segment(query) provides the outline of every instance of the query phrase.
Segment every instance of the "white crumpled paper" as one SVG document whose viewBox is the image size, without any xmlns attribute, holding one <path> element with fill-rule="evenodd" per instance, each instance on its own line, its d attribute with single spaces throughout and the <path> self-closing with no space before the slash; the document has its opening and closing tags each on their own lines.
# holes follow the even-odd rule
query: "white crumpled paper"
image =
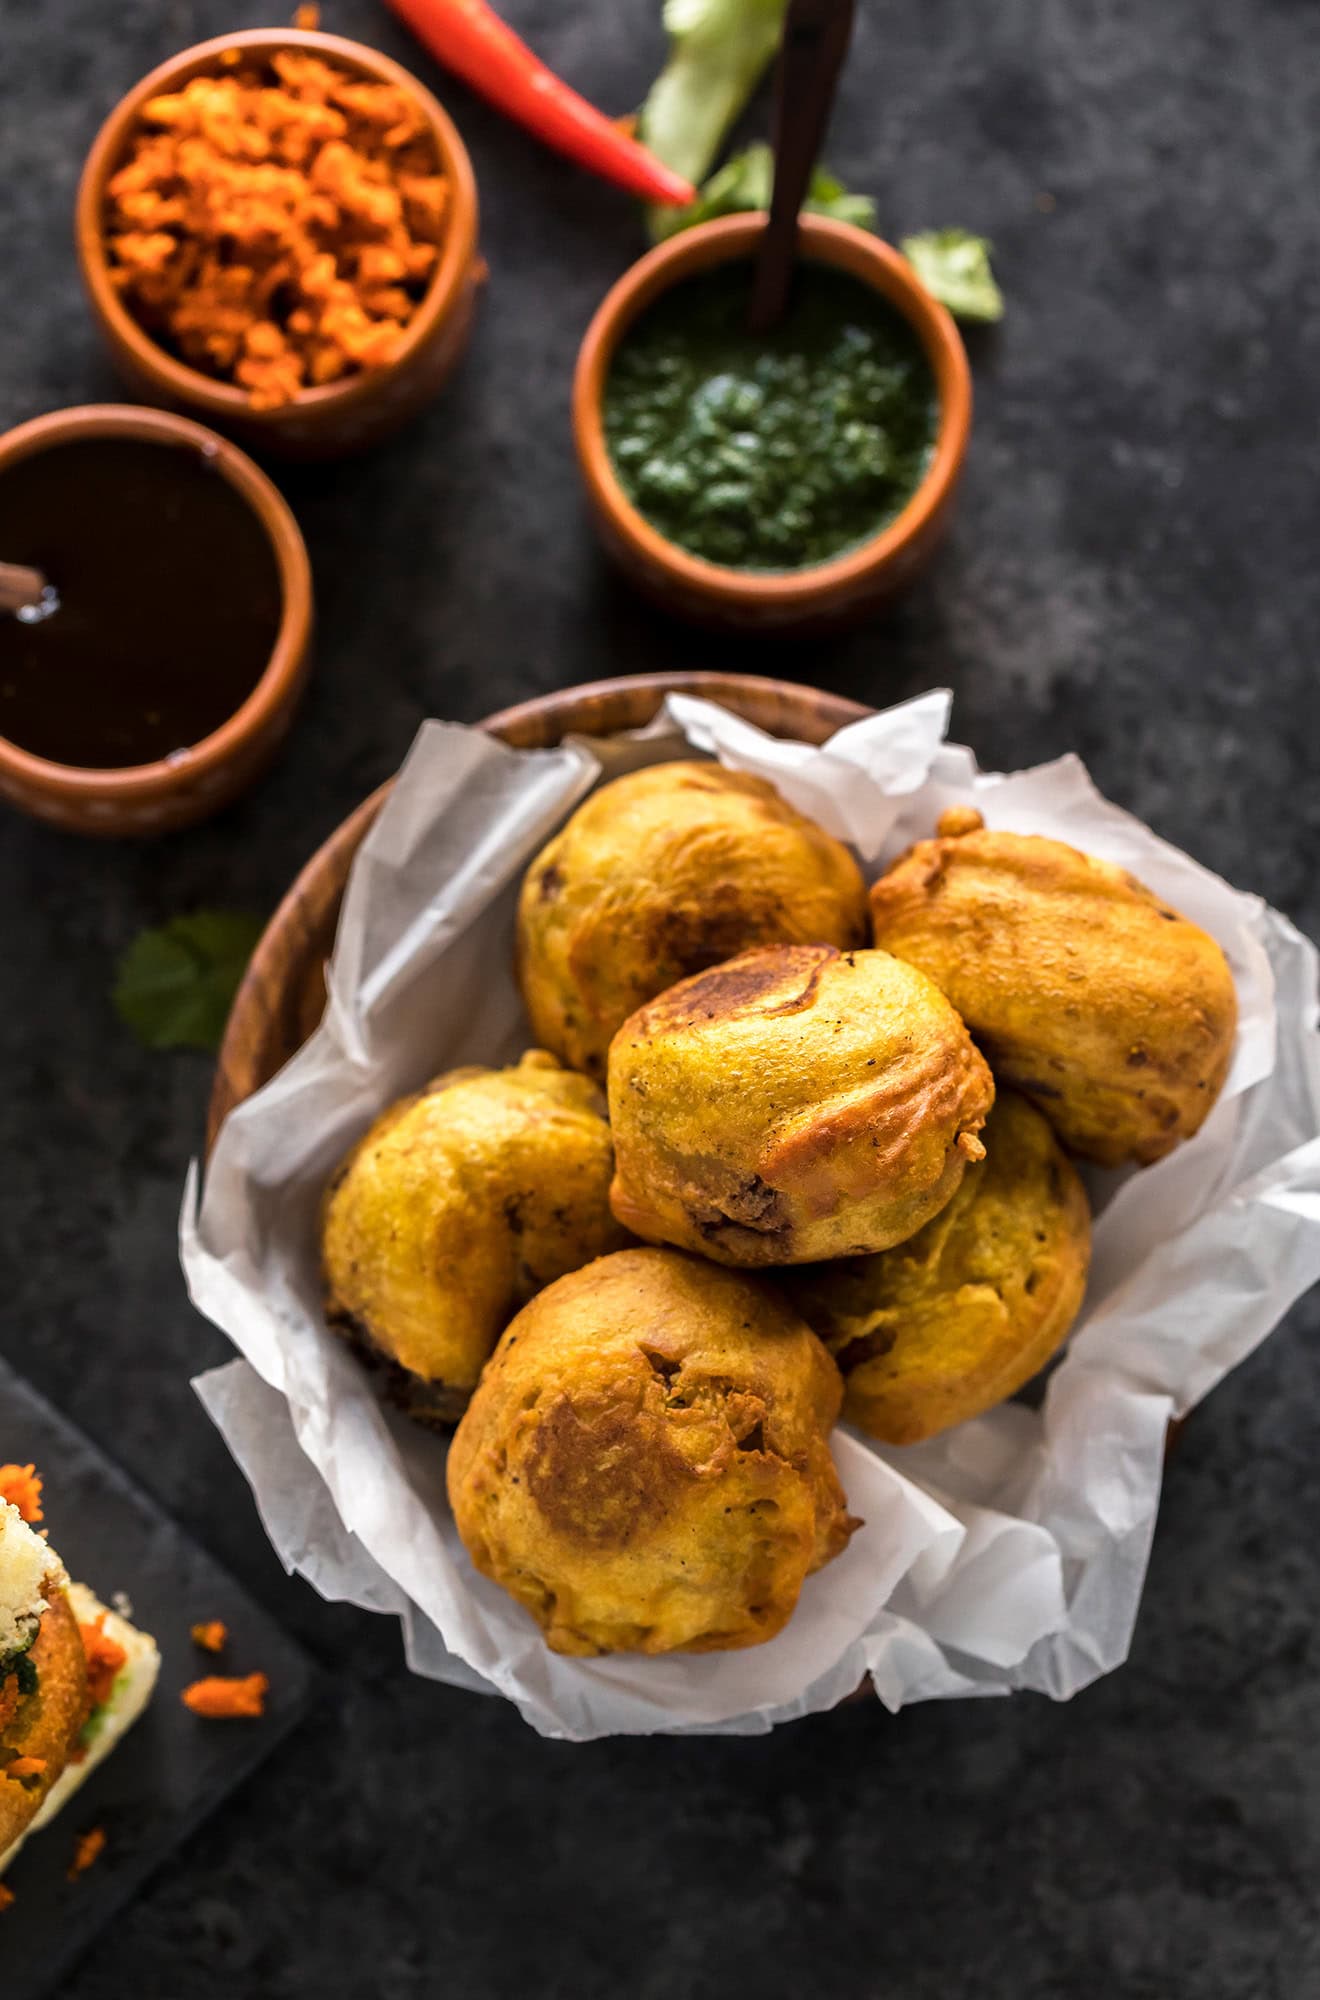
<svg viewBox="0 0 1320 2000">
<path fill-rule="evenodd" d="M 195 1173 L 185 1196 L 180 1246 L 192 1299 L 245 1356 L 200 1378 L 196 1389 L 248 1478 L 276 1551 L 327 1597 L 399 1615 L 415 1672 L 508 1697 L 540 1732 L 580 1740 L 623 1731 L 754 1732 L 835 1703 L 869 1674 L 884 1704 L 1033 1687 L 1063 1699 L 1125 1659 L 1132 1634 L 1160 1490 L 1166 1430 L 1257 1344 L 1320 1270 L 1320 1040 L 1316 1033 L 1316 952 L 1281 916 L 1225 884 L 1100 797 L 1075 758 L 1006 777 L 979 772 L 969 751 L 943 744 L 950 698 L 937 692 L 843 729 L 823 749 L 772 739 L 709 703 L 673 696 L 655 724 L 635 737 L 524 754 L 457 725 L 426 724 L 351 872 L 320 1030 L 275 1079 L 226 1121 L 198 1204 Z M 380 1405 L 369 1377 L 322 1321 L 315 1237 L 318 1195 L 338 1159 L 384 1105 L 442 1068 L 513 1059 L 529 1039 L 511 969 L 513 911 L 520 874 L 543 842 L 601 776 L 697 750 L 770 777 L 796 805 L 854 844 L 869 875 L 932 826 L 944 805 L 973 799 L 991 826 L 1054 835 L 1123 864 L 1218 938 L 1235 971 L 1242 1020 L 1226 1092 L 1197 1138 L 1140 1175 L 1090 1175 L 1098 1215 L 1092 1278 L 1081 1320 L 1037 1410 L 1012 1402 L 919 1447 L 888 1451 L 845 1429 L 834 1440 L 849 1504 L 866 1522 L 842 1557 L 808 1582 L 789 1628 L 759 1649 L 700 1657 L 565 1659 L 547 1652 L 529 1616 L 469 1566 L 445 1505 L 443 1442 Z"/>
</svg>

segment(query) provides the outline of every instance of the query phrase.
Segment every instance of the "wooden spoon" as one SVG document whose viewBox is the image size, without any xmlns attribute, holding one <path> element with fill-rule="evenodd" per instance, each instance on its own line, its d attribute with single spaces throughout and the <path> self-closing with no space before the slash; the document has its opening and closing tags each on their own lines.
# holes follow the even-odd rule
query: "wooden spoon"
<svg viewBox="0 0 1320 2000">
<path fill-rule="evenodd" d="M 33 610 L 42 605 L 48 585 L 46 577 L 40 570 L 26 565 L 0 563 L 0 612 L 17 613 Z"/>
<path fill-rule="evenodd" d="M 757 255 L 749 325 L 753 332 L 766 332 L 780 319 L 786 306 L 797 257 L 798 216 L 805 199 L 832 108 L 838 76 L 850 41 L 855 0 L 788 0 L 776 72 L 776 102 L 773 133 L 774 177 L 770 212 Z"/>
</svg>

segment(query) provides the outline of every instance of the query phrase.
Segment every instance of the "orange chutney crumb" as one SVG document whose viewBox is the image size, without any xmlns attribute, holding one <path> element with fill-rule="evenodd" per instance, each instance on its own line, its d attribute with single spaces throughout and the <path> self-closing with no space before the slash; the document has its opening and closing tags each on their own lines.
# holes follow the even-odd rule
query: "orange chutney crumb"
<svg viewBox="0 0 1320 2000">
<path fill-rule="evenodd" d="M 79 1625 L 87 1661 L 89 1701 L 93 1709 L 105 1703 L 111 1694 L 116 1676 L 125 1663 L 127 1656 L 125 1648 L 104 1632 L 105 1615 L 103 1611 L 93 1623 Z"/>
<path fill-rule="evenodd" d="M 2 1913 L 13 1905 L 15 1898 L 13 1892 L 0 1881 L 0 1913 Z"/>
<path fill-rule="evenodd" d="M 244 1677 L 207 1677 L 196 1681 L 183 1691 L 181 1699 L 192 1712 L 207 1719 L 253 1719 L 264 1715 L 264 1699 L 269 1687 L 268 1677 L 261 1672 Z"/>
<path fill-rule="evenodd" d="M 18 1780 L 41 1775 L 47 1768 L 47 1759 L 33 1756 L 16 1756 L 3 1767 L 3 1775 L 8 1780 Z"/>
<path fill-rule="evenodd" d="M 303 32 L 316 32 L 320 25 L 320 7 L 311 0 L 304 0 L 304 4 L 296 6 L 293 18 L 293 28 Z"/>
<path fill-rule="evenodd" d="M 106 1835 L 103 1828 L 95 1827 L 79 1837 L 75 1845 L 74 1854 L 68 1873 L 68 1880 L 74 1881 L 94 1865 L 101 1855 L 106 1845 Z"/>
<path fill-rule="evenodd" d="M 348 73 L 303 50 L 287 49 L 188 81 L 183 89 L 147 100 L 128 158 L 107 184 L 105 227 L 111 282 L 142 327 L 192 366 L 246 389 L 253 409 L 282 408 L 304 390 L 392 362 L 435 270 L 447 226 L 450 191 L 421 109 L 409 91 Z"/>
<path fill-rule="evenodd" d="M 221 1620 L 195 1623 L 191 1628 L 191 1637 L 194 1644 L 208 1653 L 217 1654 L 223 1650 L 228 1640 L 227 1628 Z"/>
<path fill-rule="evenodd" d="M 16 1507 L 25 1522 L 32 1524 L 40 1523 L 44 1517 L 41 1500 L 43 1482 L 32 1464 L 21 1466 L 11 1463 L 0 1465 L 0 1499 Z"/>
</svg>

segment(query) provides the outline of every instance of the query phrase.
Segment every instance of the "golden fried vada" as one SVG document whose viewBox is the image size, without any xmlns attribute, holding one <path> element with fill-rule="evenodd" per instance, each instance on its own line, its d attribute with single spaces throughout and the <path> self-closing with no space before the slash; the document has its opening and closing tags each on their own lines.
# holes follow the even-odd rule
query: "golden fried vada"
<svg viewBox="0 0 1320 2000">
<path fill-rule="evenodd" d="M 457 1419 L 505 1323 L 541 1286 L 628 1240 L 609 1212 L 612 1149 L 600 1091 L 542 1051 L 530 1051 L 513 1068 L 454 1070 L 384 1113 L 342 1163 L 322 1203 L 321 1238 L 327 1319 L 369 1359 L 387 1370 L 390 1393 L 417 1418 L 442 1425 Z"/>
<path fill-rule="evenodd" d="M 866 890 L 850 851 L 787 803 L 766 780 L 711 763 L 682 761 L 641 769 L 604 786 L 585 802 L 531 865 L 523 882 L 517 919 L 518 975 L 536 1040 L 572 1066 L 604 1080 L 609 1041 L 638 1006 L 684 977 L 762 943 L 827 943 L 846 949 L 867 943 Z"/>
<path fill-rule="evenodd" d="M 762 947 L 673 987 L 631 1016 L 610 1047 L 609 1096 L 617 1165 L 610 1199 L 619 1222 L 645 1240 L 674 1243 L 732 1266 L 795 1264 L 883 1249 L 910 1236 L 952 1197 L 969 1162 L 982 1157 L 978 1133 L 994 1098 L 991 1074 L 952 1007 L 927 977 L 884 952 L 803 945 Z"/>
<path fill-rule="evenodd" d="M 1232 976 L 1220 945 L 1122 869 L 1052 839 L 986 830 L 979 813 L 960 806 L 941 820 L 938 838 L 919 842 L 871 887 L 875 943 L 923 970 L 947 994 L 990 1061 L 999 1082 L 1036 1102 L 1070 1151 L 1108 1166 L 1155 1162 L 1200 1128 L 1224 1084 L 1234 1043 L 1238 1007 Z"/>
<path fill-rule="evenodd" d="M 983 1412 L 1019 1390 L 1066 1339 L 1082 1302 L 1090 1256 L 1090 1213 L 1084 1188 L 1045 1119 L 1022 1097 L 1001 1091 L 983 1131 L 986 1159 L 970 1167 L 948 1206 L 903 1245 L 864 1259 L 844 1259 L 784 1275 L 790 1298 L 832 1353 L 845 1377 L 844 1417 L 880 1440 L 897 1446 L 921 1441 Z"/>
<path fill-rule="evenodd" d="M 672 1251 L 633 1248 L 603 1258 L 543 1290 L 508 1327 L 455 1434 L 448 1458 L 448 1491 L 460 1535 L 476 1568 L 507 1590 L 538 1622 L 551 1649 L 568 1654 L 703 1652 L 750 1646 L 773 1637 L 790 1619 L 805 1577 L 840 1552 L 854 1529 L 827 1443 L 842 1395 L 838 1372 L 816 1337 L 769 1286 Z"/>
</svg>

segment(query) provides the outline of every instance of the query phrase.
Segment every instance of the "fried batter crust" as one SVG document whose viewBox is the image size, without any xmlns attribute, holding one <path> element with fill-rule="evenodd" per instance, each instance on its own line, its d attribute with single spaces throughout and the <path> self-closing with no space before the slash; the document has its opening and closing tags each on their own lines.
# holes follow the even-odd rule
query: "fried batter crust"
<svg viewBox="0 0 1320 2000">
<path fill-rule="evenodd" d="M 506 1589 L 536 1619 L 553 1651 L 574 1654 L 724 1650 L 757 1644 L 780 1631 L 794 1610 L 804 1578 L 841 1551 L 853 1529 L 827 1442 L 842 1396 L 838 1372 L 818 1340 L 771 1287 L 675 1252 L 635 1248 L 606 1257 L 545 1289 L 510 1324 L 455 1435 L 448 1461 L 449 1494 L 460 1534 L 476 1567 Z"/>
<path fill-rule="evenodd" d="M 1044 1118 L 1022 1097 L 1001 1092 L 983 1132 L 987 1159 L 970 1167 L 949 1206 L 906 1243 L 876 1256 L 836 1261 L 785 1275 L 790 1298 L 827 1345 L 845 1375 L 844 1416 L 883 1442 L 896 1445 L 915 1443 L 981 1413 L 1014 1393 L 1036 1374 L 1067 1336 L 1082 1302 L 1090 1256 L 1090 1212 L 1083 1186 Z"/>
<path fill-rule="evenodd" d="M 981 1157 L 977 1135 L 993 1100 L 992 1076 L 954 1011 L 930 980 L 882 951 L 841 952 L 822 946 L 763 947 L 677 985 L 637 1012 L 618 1033 L 610 1052 L 609 1097 L 617 1157 L 611 1201 L 619 1221 L 644 1239 L 674 1243 L 732 1266 L 782 1265 L 883 1249 L 912 1235 L 953 1196 L 968 1161 Z"/>
<path fill-rule="evenodd" d="M 536 1039 L 571 1065 L 603 1080 L 613 1034 L 639 1006 L 679 980 L 757 944 L 816 942 L 847 948 L 867 943 L 866 890 L 849 850 L 789 805 L 766 780 L 705 762 L 671 762 L 620 777 L 590 797 L 532 864 L 523 882 L 518 915 L 518 960 L 521 985 Z"/>
<path fill-rule="evenodd" d="M 875 942 L 929 974 L 959 1010 L 1003 1086 L 1021 1091 L 1040 1107 L 1071 1151 L 1105 1165 L 1155 1162 L 1199 1129 L 1224 1084 L 1233 1047 L 1238 1007 L 1231 973 L 1219 944 L 1122 869 L 1051 839 L 985 830 L 978 815 L 961 808 L 941 822 L 940 837 L 918 843 L 870 890 Z"/>
<path fill-rule="evenodd" d="M 322 1204 L 322 1248 L 327 1315 L 332 1325 L 383 1363 L 399 1400 L 417 1414 L 436 1422 L 454 1422 L 508 1318 L 543 1285 L 627 1240 L 607 1206 L 613 1154 L 601 1095 L 591 1083 L 534 1050 L 512 1069 L 454 1071 L 386 1111 L 343 1163 Z"/>
</svg>

